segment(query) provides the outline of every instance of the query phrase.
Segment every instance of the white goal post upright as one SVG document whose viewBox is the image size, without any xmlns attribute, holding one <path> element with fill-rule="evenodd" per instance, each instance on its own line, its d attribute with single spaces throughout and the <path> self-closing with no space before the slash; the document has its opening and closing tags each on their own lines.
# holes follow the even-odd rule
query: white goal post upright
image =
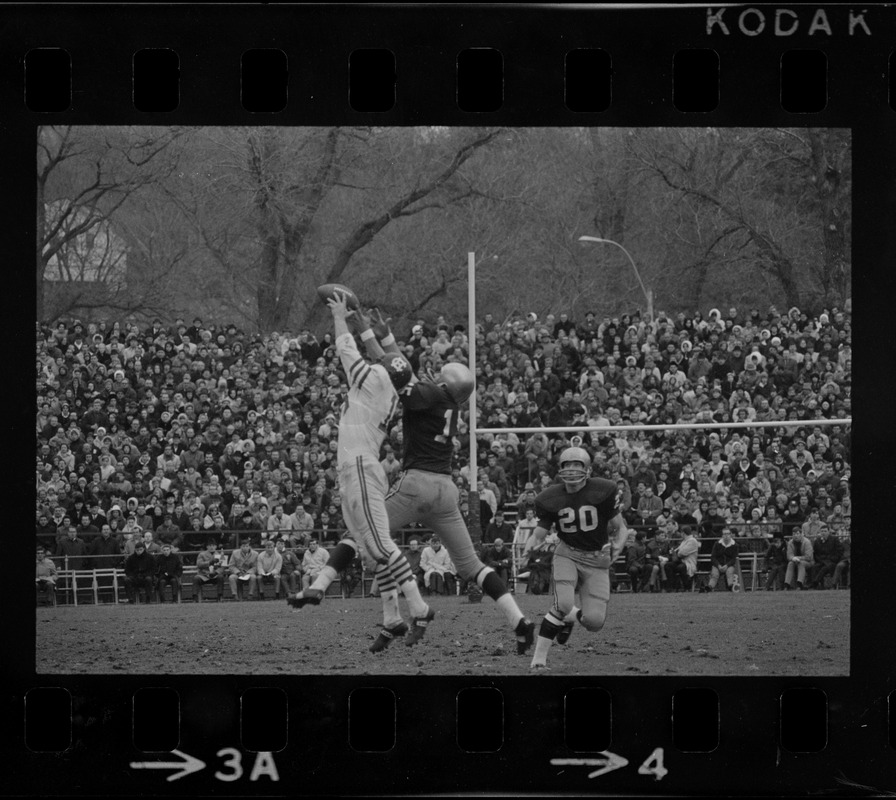
<svg viewBox="0 0 896 800">
<path fill-rule="evenodd" d="M 475 252 L 469 251 L 468 256 L 468 364 L 474 378 L 474 390 L 469 399 L 470 404 L 469 415 L 469 440 L 470 454 L 469 458 L 470 476 L 470 495 L 476 494 L 478 477 L 477 462 L 477 393 L 475 384 L 476 366 L 475 289 Z"/>
</svg>

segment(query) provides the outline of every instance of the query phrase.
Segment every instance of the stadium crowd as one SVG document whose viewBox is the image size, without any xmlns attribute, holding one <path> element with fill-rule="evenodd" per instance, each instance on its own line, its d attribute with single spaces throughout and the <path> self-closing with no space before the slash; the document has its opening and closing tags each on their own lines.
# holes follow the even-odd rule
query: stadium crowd
<svg viewBox="0 0 896 800">
<path fill-rule="evenodd" d="M 550 553 L 533 553 L 527 565 L 518 563 L 522 544 L 534 526 L 535 495 L 555 479 L 557 453 L 578 442 L 593 456 L 592 474 L 617 480 L 626 522 L 643 535 L 625 555 L 633 588 L 662 589 L 665 566 L 640 548 L 655 549 L 659 540 L 673 549 L 690 536 L 710 558 L 726 527 L 738 551 L 760 552 L 769 568 L 769 587 L 785 583 L 824 587 L 823 579 L 836 570 L 838 583 L 847 576 L 851 533 L 850 431 L 846 425 L 807 425 L 808 420 L 851 417 L 851 306 L 823 310 L 816 317 L 799 309 L 660 314 L 652 322 L 634 314 L 599 320 L 593 313 L 573 321 L 565 312 L 542 320 L 534 312 L 496 321 L 490 313 L 476 326 L 477 424 L 479 428 L 582 427 L 579 433 L 479 434 L 476 473 L 483 545 L 490 553 L 508 543 L 519 571 L 528 570 L 535 585 L 540 564 Z M 262 552 L 269 539 L 297 557 L 289 572 L 303 575 L 303 561 L 313 538 L 325 548 L 343 535 L 336 461 L 337 420 L 347 388 L 330 333 L 318 339 L 310 330 L 249 334 L 232 325 L 206 324 L 199 318 L 167 325 L 157 318 L 146 328 L 134 322 L 60 321 L 53 326 L 37 323 L 37 541 L 61 568 L 119 566 L 137 549 L 153 552 L 166 546 L 190 564 L 213 541 L 233 557 L 245 542 Z M 470 343 L 465 325 L 419 319 L 401 344 L 415 371 L 422 377 L 450 359 L 467 363 Z M 461 488 L 461 510 L 469 516 L 470 466 L 468 416 L 461 422 L 453 478 Z M 618 425 L 779 421 L 777 426 L 705 430 L 619 431 Z M 381 461 L 391 482 L 399 477 L 403 444 L 399 421 L 384 446 Z M 791 551 L 795 534 L 810 544 L 807 568 L 797 570 Z M 421 570 L 421 584 L 445 590 L 439 569 Z M 784 549 L 784 569 L 776 570 L 777 550 Z M 817 566 L 835 560 L 819 579 Z M 515 562 L 491 559 L 506 569 Z M 427 532 L 418 533 L 427 550 Z"/>
</svg>

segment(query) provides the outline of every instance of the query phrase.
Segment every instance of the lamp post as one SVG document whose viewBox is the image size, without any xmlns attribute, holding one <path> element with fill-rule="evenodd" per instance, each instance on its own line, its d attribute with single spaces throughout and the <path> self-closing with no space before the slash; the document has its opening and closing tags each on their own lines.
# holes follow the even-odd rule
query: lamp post
<svg viewBox="0 0 896 800">
<path fill-rule="evenodd" d="M 647 307 L 647 313 L 649 321 L 653 321 L 653 292 L 645 286 L 634 260 L 628 250 L 616 241 L 597 237 L 584 235 L 579 237 L 578 241 L 583 242 L 587 242 L 604 243 L 614 245 L 622 250 L 630 262 L 645 298 Z"/>
</svg>

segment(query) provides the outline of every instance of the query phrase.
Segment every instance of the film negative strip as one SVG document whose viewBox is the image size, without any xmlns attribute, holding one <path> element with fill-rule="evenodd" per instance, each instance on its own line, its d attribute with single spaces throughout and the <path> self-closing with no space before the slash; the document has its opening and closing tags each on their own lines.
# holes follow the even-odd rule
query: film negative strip
<svg viewBox="0 0 896 800">
<path fill-rule="evenodd" d="M 896 14 L 882 4 L 824 5 L 289 6 L 7 5 L 0 9 L 0 84 L 8 371 L 5 412 L 10 447 L 5 544 L 10 556 L 4 614 L 8 699 L 3 719 L 4 793 L 83 796 L 361 794 L 891 794 L 896 791 L 896 638 L 893 634 L 893 331 L 896 102 L 891 88 Z M 854 303 L 856 424 L 850 431 L 852 517 L 857 555 L 849 591 L 774 593 L 747 591 L 718 602 L 696 594 L 613 594 L 604 623 L 576 627 L 570 644 L 550 650 L 554 670 L 533 674 L 498 606 L 434 596 L 436 616 L 419 645 L 368 652 L 379 627 L 377 600 L 336 597 L 291 615 L 282 602 L 130 604 L 96 573 L 79 589 L 68 574 L 57 581 L 55 605 L 35 607 L 25 566 L 33 555 L 35 368 L 29 326 L 73 314 L 169 324 L 192 303 L 220 322 L 253 318 L 260 331 L 332 324 L 313 296 L 302 314 L 288 301 L 311 286 L 342 280 L 357 287 L 363 274 L 392 258 L 397 268 L 379 272 L 379 301 L 423 315 L 425 298 L 440 297 L 463 318 L 467 252 L 481 263 L 477 318 L 515 303 L 558 314 L 587 288 L 597 304 L 654 302 L 641 278 L 613 283 L 563 269 L 588 259 L 560 251 L 582 234 L 604 242 L 626 226 L 600 198 L 613 191 L 647 192 L 635 177 L 646 170 L 672 186 L 682 152 L 668 146 L 670 130 L 684 140 L 726 134 L 729 159 L 714 179 L 731 180 L 752 148 L 765 148 L 767 161 L 815 160 L 814 195 L 803 196 L 784 170 L 741 183 L 723 204 L 708 183 L 677 195 L 737 223 L 682 229 L 673 235 L 699 240 L 710 269 L 718 240 L 739 232 L 781 270 L 769 282 L 787 304 L 788 253 L 815 246 L 795 208 L 826 206 L 826 254 L 839 250 L 839 262 L 801 266 Z M 522 292 L 502 306 L 482 272 L 515 258 Z M 489 206 L 494 191 L 532 203 L 555 227 L 521 226 L 508 206 Z M 648 236 L 640 224 L 648 279 L 673 268 L 662 240 Z M 516 584 L 513 602 L 539 626 L 552 602 Z M 243 280 L 286 252 L 292 270 L 274 269 L 268 298 Z M 588 174 L 556 154 L 571 141 L 596 151 Z M 589 182 L 599 200 L 577 217 L 556 213 Z M 762 225 L 736 211 L 757 202 L 753 190 L 767 199 Z M 628 158 L 626 186 L 598 172 Z M 319 171 L 338 141 L 344 160 L 327 175 Z M 292 214 L 268 243 L 267 215 L 285 214 Z M 643 147 L 613 150 L 620 138 L 637 135 Z M 787 253 L 765 231 L 792 235 Z M 636 206 L 658 221 L 670 207 Z M 718 297 L 751 296 L 740 282 Z M 179 276 L 177 307 L 163 290 Z M 424 210 L 455 217 L 440 226 Z M 779 141 L 799 137 L 799 153 Z"/>
</svg>

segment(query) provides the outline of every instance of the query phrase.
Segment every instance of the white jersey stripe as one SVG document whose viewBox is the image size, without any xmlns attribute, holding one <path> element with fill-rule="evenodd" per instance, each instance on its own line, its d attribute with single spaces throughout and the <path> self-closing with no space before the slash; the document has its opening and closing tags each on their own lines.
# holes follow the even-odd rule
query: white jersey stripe
<svg viewBox="0 0 896 800">
<path fill-rule="evenodd" d="M 363 460 L 360 456 L 356 458 L 355 464 L 358 476 L 362 499 L 362 506 L 365 519 L 369 528 L 371 537 L 380 553 L 382 557 L 389 558 L 389 552 L 383 545 L 380 539 L 375 519 L 372 513 L 370 505 L 370 498 L 363 465 Z"/>
</svg>

